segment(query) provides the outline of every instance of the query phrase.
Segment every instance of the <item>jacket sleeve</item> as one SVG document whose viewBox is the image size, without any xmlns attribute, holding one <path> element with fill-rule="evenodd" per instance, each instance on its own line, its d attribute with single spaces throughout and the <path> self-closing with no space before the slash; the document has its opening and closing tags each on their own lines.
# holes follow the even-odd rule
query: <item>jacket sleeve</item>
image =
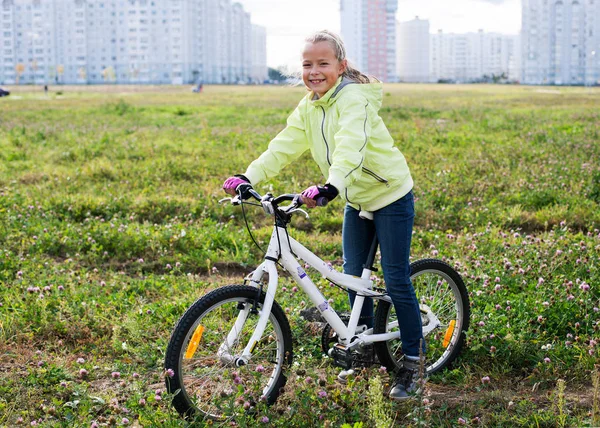
<svg viewBox="0 0 600 428">
<path fill-rule="evenodd" d="M 362 168 L 367 144 L 371 131 L 369 117 L 369 104 L 366 98 L 358 96 L 337 100 L 339 108 L 339 129 L 335 135 L 335 150 L 332 157 L 332 163 L 329 169 L 329 176 L 327 182 L 335 186 L 342 196 L 347 188 L 362 175 Z"/>
<path fill-rule="evenodd" d="M 254 185 L 264 180 L 275 176 L 279 173 L 281 169 L 300 157 L 309 147 L 305 131 L 304 119 L 302 113 L 306 102 L 304 98 L 287 120 L 287 126 L 270 142 L 266 151 L 260 155 L 260 157 L 251 163 L 244 174 L 250 181 Z"/>
</svg>

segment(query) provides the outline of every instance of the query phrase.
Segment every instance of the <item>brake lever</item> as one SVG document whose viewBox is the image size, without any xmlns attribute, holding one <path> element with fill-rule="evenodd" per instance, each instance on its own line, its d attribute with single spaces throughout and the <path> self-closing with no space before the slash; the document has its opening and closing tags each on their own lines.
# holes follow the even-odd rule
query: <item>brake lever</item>
<svg viewBox="0 0 600 428">
<path fill-rule="evenodd" d="M 306 219 L 308 219 L 310 218 L 308 213 L 304 210 L 299 208 L 297 208 L 293 210 L 289 213 L 300 212 L 304 214 Z"/>
<path fill-rule="evenodd" d="M 287 207 L 281 207 L 286 214 L 290 215 L 296 212 L 300 212 L 304 214 L 307 219 L 309 218 L 309 215 L 305 210 L 301 209 L 294 205 L 291 205 Z"/>
<path fill-rule="evenodd" d="M 228 202 L 229 202 L 233 205 L 237 205 L 241 204 L 239 195 L 234 196 L 236 197 L 227 197 L 219 200 L 218 203 L 221 204 Z"/>
<path fill-rule="evenodd" d="M 287 214 L 290 214 L 300 207 L 302 203 L 300 199 L 300 195 L 296 195 L 296 197 L 291 201 L 290 205 L 284 207 L 280 207 L 280 210 Z"/>
</svg>

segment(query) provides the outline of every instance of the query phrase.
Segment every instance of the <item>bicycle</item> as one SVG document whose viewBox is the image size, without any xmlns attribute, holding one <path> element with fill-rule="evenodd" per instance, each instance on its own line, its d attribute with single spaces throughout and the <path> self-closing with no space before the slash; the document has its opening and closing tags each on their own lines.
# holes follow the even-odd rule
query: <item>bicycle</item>
<svg viewBox="0 0 600 428">
<path fill-rule="evenodd" d="M 372 243 L 370 253 L 360 278 L 339 272 L 287 234 L 287 227 L 294 213 L 308 214 L 300 208 L 302 201 L 300 195 L 286 194 L 276 197 L 268 193 L 263 197 L 248 185 L 245 196 L 256 199 L 267 215 L 274 216 L 275 223 L 264 261 L 244 279 L 244 285 L 229 285 L 213 290 L 196 301 L 183 315 L 174 328 L 165 356 L 165 369 L 172 369 L 175 375 L 166 378 L 166 389 L 173 394 L 173 405 L 182 416 L 222 420 L 253 406 L 261 399 L 273 405 L 286 382 L 285 370 L 293 361 L 291 330 L 287 317 L 275 298 L 279 280 L 277 265 L 283 267 L 309 298 L 326 322 L 321 344 L 335 364 L 345 369 L 351 368 L 360 350 L 372 345 L 381 365 L 391 372 L 402 367 L 401 339 L 393 305 L 385 290 L 374 287 L 371 277 L 378 243 L 376 237 Z M 411 263 L 411 278 L 419 300 L 424 334 L 428 345 L 425 372 L 431 374 L 448 367 L 461 352 L 469 325 L 470 308 L 468 294 L 461 276 L 449 265 L 439 260 L 425 259 Z M 313 268 L 334 285 L 358 292 L 347 323 L 335 312 L 298 260 Z M 377 300 L 373 329 L 359 324 L 359 317 L 366 296 Z M 238 188 L 238 196 L 219 201 L 229 201 L 234 205 L 246 204 Z M 284 202 L 290 202 L 289 206 L 279 206 Z M 263 291 L 267 274 L 267 289 Z"/>
</svg>

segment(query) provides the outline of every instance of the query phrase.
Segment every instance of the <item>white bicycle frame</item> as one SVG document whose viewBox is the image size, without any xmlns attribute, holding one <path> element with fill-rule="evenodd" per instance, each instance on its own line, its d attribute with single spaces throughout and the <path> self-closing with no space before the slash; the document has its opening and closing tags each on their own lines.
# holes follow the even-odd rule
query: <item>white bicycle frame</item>
<svg viewBox="0 0 600 428">
<path fill-rule="evenodd" d="M 269 243 L 264 262 L 255 269 L 248 277 L 254 284 L 260 284 L 264 274 L 268 273 L 269 280 L 265 298 L 256 327 L 241 356 L 232 356 L 228 351 L 236 341 L 238 333 L 248 317 L 249 307 L 240 312 L 236 321 L 226 340 L 220 347 L 218 354 L 222 359 L 240 366 L 249 363 L 254 348 L 263 335 L 274 302 L 279 280 L 276 261 L 280 263 L 307 295 L 326 321 L 338 335 L 340 344 L 346 345 L 346 349 L 351 350 L 362 344 L 392 340 L 400 337 L 400 331 L 373 334 L 373 329 L 367 329 L 361 332 L 357 332 L 358 323 L 364 302 L 366 296 L 391 302 L 390 297 L 372 289 L 371 269 L 364 268 L 360 278 L 339 272 L 287 234 L 286 228 L 275 226 Z M 315 269 L 325 278 L 339 286 L 357 292 L 348 324 L 344 323 L 299 263 L 296 256 Z M 440 321 L 425 304 L 420 306 L 429 318 L 429 322 L 423 329 L 423 337 L 440 325 Z M 266 212 L 274 212 L 270 202 L 262 200 Z M 398 326 L 398 321 L 388 323 L 388 331 Z"/>
</svg>

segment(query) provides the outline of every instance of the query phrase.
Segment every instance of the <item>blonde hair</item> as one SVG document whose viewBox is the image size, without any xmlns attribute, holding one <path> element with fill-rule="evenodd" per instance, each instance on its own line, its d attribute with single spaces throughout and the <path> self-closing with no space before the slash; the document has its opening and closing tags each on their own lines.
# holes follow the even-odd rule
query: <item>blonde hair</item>
<svg viewBox="0 0 600 428">
<path fill-rule="evenodd" d="M 340 36 L 328 30 L 321 30 L 304 39 L 308 43 L 313 43 L 326 42 L 330 44 L 338 61 L 341 62 L 347 59 L 344 44 Z M 341 77 L 345 77 L 357 83 L 370 83 L 374 81 L 379 81 L 376 78 L 367 76 L 367 75 L 352 67 L 348 63 Z"/>
</svg>

